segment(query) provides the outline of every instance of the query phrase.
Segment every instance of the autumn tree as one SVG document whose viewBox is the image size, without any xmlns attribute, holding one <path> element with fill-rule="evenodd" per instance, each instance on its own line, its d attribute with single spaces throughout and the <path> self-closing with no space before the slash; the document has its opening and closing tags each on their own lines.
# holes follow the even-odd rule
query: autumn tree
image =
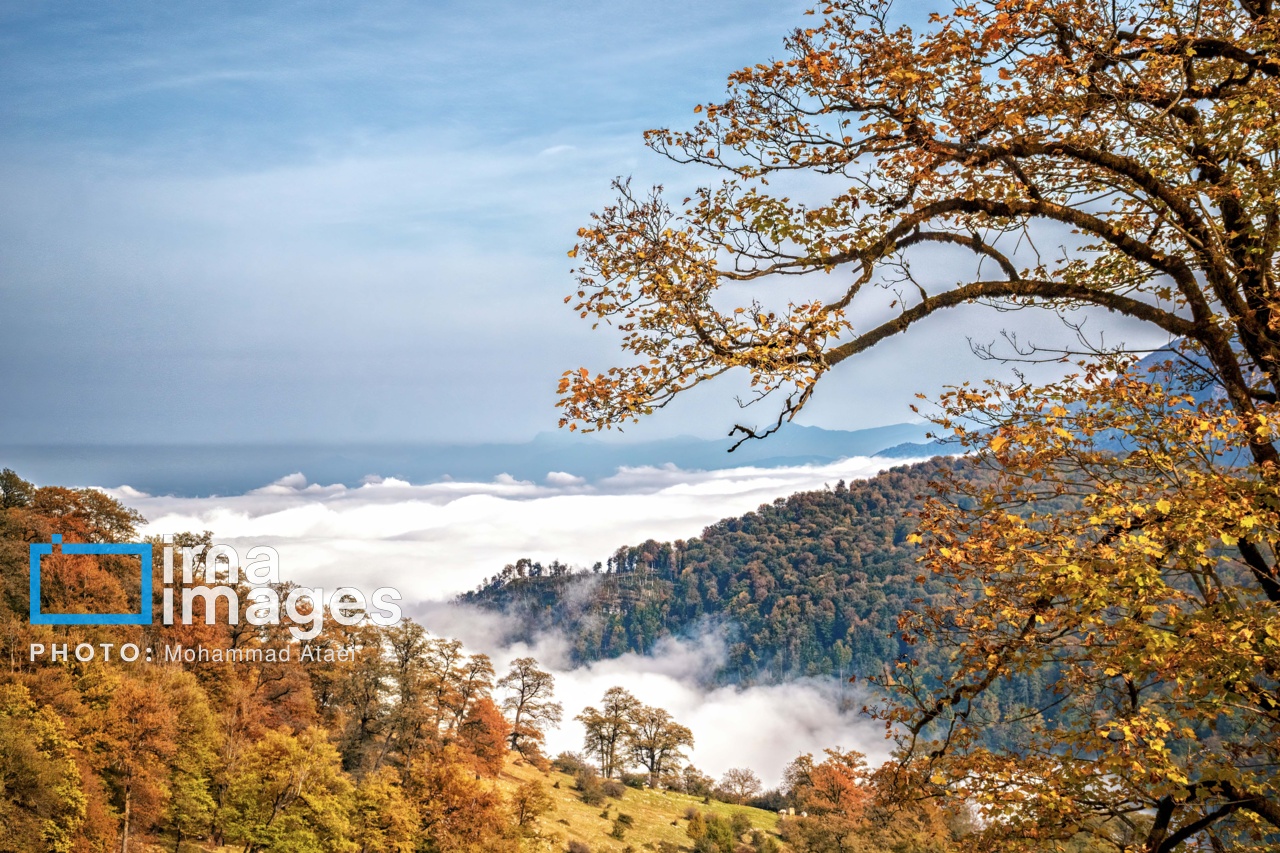
<svg viewBox="0 0 1280 853">
<path fill-rule="evenodd" d="M 109 751 L 108 778 L 116 790 L 121 819 L 121 853 L 128 853 L 132 834 L 159 821 L 165 805 L 167 765 L 177 749 L 175 723 L 171 708 L 153 684 L 127 677 L 121 679 L 113 694 L 104 719 L 104 748 Z"/>
<path fill-rule="evenodd" d="M 360 853 L 410 853 L 415 847 L 414 840 L 418 826 L 417 815 L 406 797 L 395 772 L 390 767 L 383 767 L 365 775 L 356 788 L 351 816 L 352 840 L 359 845 Z"/>
<path fill-rule="evenodd" d="M 19 853 L 32 850 L 47 850 L 53 853 L 71 853 L 85 817 L 86 802 L 80 773 L 73 756 L 74 745 L 57 715 L 51 707 L 38 708 L 26 688 L 20 685 L 0 685 L 0 822 L 5 827 L 0 836 L 0 852 Z"/>
<path fill-rule="evenodd" d="M 513 793 L 511 801 L 512 818 L 517 829 L 523 836 L 533 836 L 537 834 L 537 819 L 554 808 L 554 802 L 545 785 L 540 781 L 534 779 L 521 783 Z"/>
<path fill-rule="evenodd" d="M 676 722 L 665 709 L 638 704 L 630 713 L 631 730 L 627 736 L 627 745 L 633 760 L 647 770 L 650 786 L 656 786 L 664 774 L 673 771 L 684 758 L 684 750 L 694 747 L 694 740 L 691 730 Z"/>
<path fill-rule="evenodd" d="M 459 728 L 458 741 L 472 760 L 479 773 L 495 778 L 501 771 L 507 756 L 507 746 L 512 727 L 491 697 L 485 695 L 469 707 L 466 717 Z"/>
<path fill-rule="evenodd" d="M 507 693 L 502 702 L 502 709 L 507 712 L 511 724 L 510 747 L 527 756 L 540 754 L 540 747 L 544 740 L 546 729 L 559 723 L 562 717 L 562 705 L 554 700 L 554 677 L 548 672 L 539 669 L 536 659 L 528 657 L 514 659 L 508 672 L 496 685 Z"/>
<path fill-rule="evenodd" d="M 740 367 L 760 400 L 780 399 L 771 427 L 734 426 L 741 439 L 763 436 L 804 408 L 825 372 L 948 308 L 975 302 L 1000 308 L 1106 309 L 1164 332 L 1188 378 L 1134 377 L 1124 359 L 1087 340 L 1079 379 L 1051 388 L 959 389 L 944 400 L 940 419 L 1000 472 L 1000 483 L 936 504 L 925 516 L 926 565 L 957 585 L 957 603 L 904 624 L 909 636 L 952 645 L 958 669 L 937 680 L 907 664 L 890 682 L 901 704 L 887 714 L 909 734 L 899 763 L 906 791 L 967 799 L 987 812 L 982 844 L 1001 849 L 1048 848 L 1086 835 L 1105 848 L 1169 851 L 1191 844 L 1259 849 L 1280 830 L 1277 638 L 1280 597 L 1276 423 L 1280 360 L 1276 251 L 1280 244 L 1280 13 L 1269 0 L 975 1 L 932 16 L 920 31 L 890 21 L 888 1 L 841 0 L 787 40 L 788 57 L 734 72 L 725 101 L 704 106 L 693 130 L 652 130 L 648 144 L 675 160 L 720 169 L 726 181 L 695 191 L 681 210 L 620 182 L 618 200 L 579 232 L 578 313 L 617 326 L 632 362 L 600 373 L 568 372 L 560 383 L 565 424 L 592 430 L 615 426 L 651 412 L 693 386 Z M 1061 708 L 1027 708 L 1022 752 L 989 752 L 976 733 L 989 710 L 978 700 L 995 684 L 1044 667 Z M 804 185 L 802 203 L 783 193 L 795 171 L 821 177 Z M 947 259 L 945 271 L 920 280 L 911 261 Z M 879 286 L 895 315 L 869 324 Z M 1081 510 L 1056 515 L 1036 506 L 1066 496 Z M 1030 251 L 1046 238 L 1059 249 Z"/>
<path fill-rule="evenodd" d="M 615 686 L 608 689 L 603 696 L 600 709 L 588 705 L 576 718 L 584 726 L 584 749 L 587 754 L 597 758 L 601 774 L 607 778 L 613 778 L 625 769 L 625 744 L 633 729 L 632 714 L 640 705 L 639 701 L 622 687 Z"/>
<path fill-rule="evenodd" d="M 173 721 L 174 753 L 169 763 L 168 798 L 161 826 L 173 833 L 175 850 L 181 849 L 184 838 L 205 836 L 212 822 L 216 807 L 212 792 L 213 776 L 217 769 L 221 734 L 207 696 L 191 673 L 181 670 L 171 670 L 162 674 L 155 686 L 165 695 Z"/>
<path fill-rule="evenodd" d="M 245 853 L 279 849 L 302 849 L 336 853 L 347 848 L 346 840 L 351 833 L 352 784 L 342 772 L 338 751 L 328 742 L 322 729 L 312 728 L 294 735 L 284 731 L 268 731 L 252 748 L 231 779 L 228 795 L 227 839 L 242 844 Z"/>
<path fill-rule="evenodd" d="M 953 827 L 964 826 L 935 802 L 888 796 L 894 792 L 884 787 L 896 779 L 892 769 L 871 771 L 861 753 L 853 750 L 827 749 L 819 761 L 809 754 L 801 755 L 786 768 L 784 776 L 788 797 L 795 802 L 800 816 L 788 818 L 780 827 L 782 837 L 799 853 L 858 853 L 862 851 L 891 850 L 908 853 L 944 853 L 953 849 Z"/>
<path fill-rule="evenodd" d="M 759 793 L 762 787 L 761 781 L 758 775 L 749 768 L 738 767 L 727 770 L 719 782 L 718 789 L 726 794 L 736 803 L 741 804 L 751 797 Z"/>
<path fill-rule="evenodd" d="M 445 746 L 433 754 L 424 752 L 415 757 L 404 780 L 405 793 L 419 816 L 419 849 L 438 853 L 502 853 L 518 849 L 517 832 L 500 791 L 490 781 L 480 779 L 453 746 Z"/>
</svg>

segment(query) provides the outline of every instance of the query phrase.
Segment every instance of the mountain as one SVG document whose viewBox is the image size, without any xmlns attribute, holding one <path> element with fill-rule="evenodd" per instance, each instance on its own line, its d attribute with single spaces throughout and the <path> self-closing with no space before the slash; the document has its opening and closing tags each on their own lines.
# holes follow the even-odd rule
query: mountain
<svg viewBox="0 0 1280 853">
<path fill-rule="evenodd" d="M 714 679 L 729 682 L 773 681 L 805 676 L 841 676 L 876 673 L 907 650 L 895 634 L 898 614 L 923 600 L 947 593 L 939 582 L 916 583 L 915 548 L 905 542 L 914 525 L 910 515 L 942 469 L 970 471 L 965 462 L 937 459 L 925 463 L 894 468 L 874 478 L 798 494 L 706 528 L 701 537 L 670 543 L 649 542 L 620 549 L 591 572 L 571 573 L 559 562 L 546 567 L 525 560 L 508 567 L 460 601 L 507 614 L 514 626 L 511 639 L 527 640 L 554 628 L 567 634 L 578 662 L 650 650 L 661 636 L 694 634 L 712 624 L 728 634 L 728 661 Z"/>
<path fill-rule="evenodd" d="M 147 493 L 192 496 L 241 494 L 299 471 L 312 482 L 357 485 L 370 476 L 395 477 L 417 483 L 451 479 L 488 481 L 504 472 L 519 479 L 541 481 L 549 472 L 560 471 L 593 480 L 608 476 L 622 467 L 674 465 L 681 468 L 711 470 L 745 466 L 775 467 L 830 462 L 844 457 L 872 455 L 884 447 L 924 439 L 928 424 L 898 424 L 862 430 L 840 431 L 788 424 L 766 441 L 749 441 L 730 454 L 731 439 L 711 440 L 687 436 L 651 441 L 618 441 L 572 433 L 544 433 L 524 443 L 328 445 L 44 445 L 0 445 L 0 464 L 19 470 L 37 483 L 72 483 L 82 486 L 115 487 L 126 484 Z"/>
</svg>

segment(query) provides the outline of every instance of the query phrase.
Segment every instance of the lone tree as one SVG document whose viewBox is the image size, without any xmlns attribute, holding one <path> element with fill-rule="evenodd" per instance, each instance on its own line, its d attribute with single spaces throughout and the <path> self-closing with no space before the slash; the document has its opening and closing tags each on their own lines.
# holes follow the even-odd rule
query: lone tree
<svg viewBox="0 0 1280 853">
<path fill-rule="evenodd" d="M 639 701 L 622 687 L 614 686 L 605 691 L 600 709 L 588 705 L 576 718 L 584 727 L 584 750 L 589 754 L 597 757 L 602 775 L 608 779 L 618 775 L 625 769 L 625 745 L 633 729 L 631 714 L 640 707 Z"/>
<path fill-rule="evenodd" d="M 554 677 L 548 672 L 539 669 L 535 658 L 523 657 L 513 661 L 509 672 L 497 682 L 497 687 L 508 691 L 501 707 L 511 719 L 510 748 L 526 756 L 539 754 L 547 729 L 558 724 L 562 717 L 562 705 L 554 700 Z"/>
<path fill-rule="evenodd" d="M 1151 324 L 1175 341 L 1182 377 L 1136 376 L 1122 354 L 1083 352 L 1082 378 L 1045 389 L 1014 386 L 958 390 L 944 398 L 941 419 L 997 471 L 995 484 L 970 489 L 970 502 L 936 501 L 922 521 L 925 564 L 957 585 L 956 604 L 904 623 L 910 635 L 955 645 L 957 669 L 937 684 L 908 666 L 891 680 L 900 704 L 884 712 L 908 734 L 899 761 L 910 792 L 967 799 L 987 812 L 981 836 L 990 847 L 1044 849 L 1086 832 L 1105 848 L 1168 851 L 1188 843 L 1259 850 L 1280 831 L 1280 601 L 1277 437 L 1280 349 L 1276 254 L 1280 238 L 1280 12 L 1267 0 L 975 0 L 931 17 L 921 33 L 889 22 L 887 1 L 832 2 L 786 41 L 789 57 L 735 72 L 725 101 L 695 108 L 703 117 L 691 131 L 651 130 L 647 143 L 673 160 L 720 169 L 725 182 L 700 189 L 676 212 L 661 196 L 618 183 L 619 198 L 579 231 L 577 312 L 618 327 L 629 363 L 593 375 L 584 368 L 562 378 L 563 424 L 593 430 L 628 423 L 708 379 L 742 367 L 760 399 L 778 399 L 771 428 L 733 427 L 742 440 L 766 435 L 803 408 L 826 371 L 946 308 L 979 301 L 998 309 L 1099 307 Z M 1022 749 L 1006 754 L 982 746 L 979 696 L 995 683 L 1052 663 L 1055 723 L 1027 712 Z M 945 286 L 916 280 L 909 261 L 925 250 L 970 253 L 974 264 Z M 819 203 L 795 202 L 773 190 L 793 171 L 825 176 L 833 190 Z M 867 327 L 855 326 L 853 311 L 876 301 L 876 286 L 891 290 L 896 317 Z M 779 284 L 787 305 L 771 308 L 758 300 L 760 282 Z M 1061 246 L 1050 255 L 1026 250 L 1047 235 Z M 1060 514 L 1037 509 L 1046 498 L 1071 499 Z"/>
<path fill-rule="evenodd" d="M 726 771 L 719 784 L 719 789 L 729 795 L 734 803 L 741 804 L 761 791 L 762 783 L 757 774 L 749 768 L 731 768 Z"/>
<path fill-rule="evenodd" d="M 694 746 L 693 733 L 686 727 L 677 723 L 665 709 L 638 704 L 630 713 L 631 727 L 627 742 L 634 760 L 648 771 L 649 785 L 655 787 L 664 774 L 675 770 L 684 757 L 683 750 Z"/>
</svg>

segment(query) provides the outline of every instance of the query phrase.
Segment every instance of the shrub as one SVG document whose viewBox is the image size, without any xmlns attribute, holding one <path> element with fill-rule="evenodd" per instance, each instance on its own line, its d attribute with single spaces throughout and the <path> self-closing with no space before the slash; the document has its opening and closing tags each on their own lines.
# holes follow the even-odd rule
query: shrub
<svg viewBox="0 0 1280 853">
<path fill-rule="evenodd" d="M 581 799 L 586 805 L 598 805 L 604 802 L 605 797 L 601 780 L 592 768 L 587 767 L 578 771 L 575 778 L 575 784 Z"/>
<path fill-rule="evenodd" d="M 581 841 L 575 840 L 571 840 L 568 845 L 567 849 L 568 853 L 591 853 L 590 846 Z"/>
<path fill-rule="evenodd" d="M 785 795 L 779 789 L 775 788 L 748 800 L 746 804 L 754 808 L 774 812 L 787 807 L 789 804 Z"/>
<path fill-rule="evenodd" d="M 581 771 L 590 768 L 588 764 L 578 753 L 570 752 L 560 752 L 551 762 L 551 766 L 558 771 L 574 776 Z"/>
<path fill-rule="evenodd" d="M 625 794 L 626 786 L 619 781 L 614 779 L 604 779 L 601 783 L 602 790 L 605 796 L 620 800 Z"/>
<path fill-rule="evenodd" d="M 628 773 L 623 773 L 621 777 L 622 783 L 629 787 L 637 789 L 643 789 L 648 781 L 648 777 L 644 774 Z"/>
</svg>

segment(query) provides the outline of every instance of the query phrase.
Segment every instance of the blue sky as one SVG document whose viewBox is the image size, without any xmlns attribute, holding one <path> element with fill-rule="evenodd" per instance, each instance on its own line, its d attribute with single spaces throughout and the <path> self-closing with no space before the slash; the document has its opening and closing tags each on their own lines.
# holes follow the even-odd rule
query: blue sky
<svg viewBox="0 0 1280 853">
<path fill-rule="evenodd" d="M 7 4 L 0 14 L 0 442 L 289 442 L 519 440 L 555 426 L 554 384 L 562 369 L 607 364 L 615 343 L 581 324 L 560 302 L 570 285 L 568 249 L 589 212 L 609 200 L 609 180 L 619 174 L 680 188 L 708 175 L 685 173 L 642 147 L 643 129 L 692 121 L 692 106 L 721 96 L 728 71 L 780 55 L 785 32 L 803 22 L 805 4 L 779 0 L 607 3 L 127 3 Z M 820 425 L 851 428 L 907 420 L 910 397 L 978 370 L 975 360 L 953 357 L 968 332 L 988 339 L 999 326 L 959 312 L 919 340 L 895 342 L 829 382 L 807 418 Z M 674 408 L 640 434 L 723 433 L 737 415 L 728 384 Z"/>
</svg>

